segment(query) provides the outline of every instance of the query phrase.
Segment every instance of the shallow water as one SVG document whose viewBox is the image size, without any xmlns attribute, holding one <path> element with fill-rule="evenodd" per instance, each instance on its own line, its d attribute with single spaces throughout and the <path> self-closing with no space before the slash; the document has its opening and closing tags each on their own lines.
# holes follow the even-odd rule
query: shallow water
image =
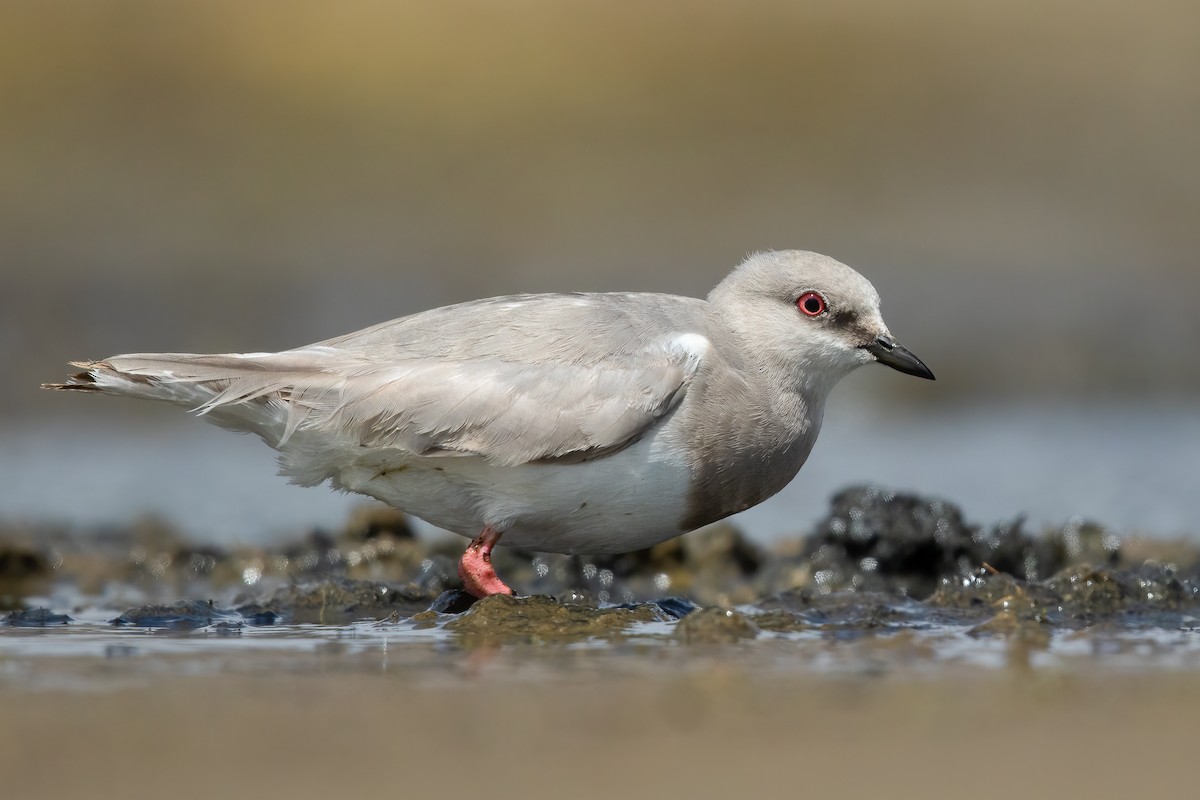
<svg viewBox="0 0 1200 800">
<path fill-rule="evenodd" d="M 559 630 L 524 636 L 482 637 L 445 628 L 444 619 L 434 628 L 409 620 L 362 620 L 344 624 L 280 624 L 263 626 L 217 623 L 186 630 L 111 625 L 121 610 L 89 607 L 73 612 L 71 623 L 45 628 L 0 627 L 0 693 L 58 690 L 101 692 L 148 685 L 172 676 L 276 675 L 327 672 L 370 674 L 396 672 L 417 683 L 440 685 L 463 676 L 465 670 L 501 683 L 574 679 L 597 674 L 636 676 L 667 671 L 679 677 L 711 668 L 711 659 L 758 676 L 781 673 L 844 678 L 892 675 L 908 677 L 995 673 L 1016 668 L 1062 673 L 1200 671 L 1200 615 L 1182 614 L 1168 626 L 1105 626 L 1098 630 L 1058 630 L 1036 643 L 1010 637 L 970 635 L 973 625 L 932 622 L 917 615 L 874 630 L 835 625 L 790 631 L 757 630 L 751 635 L 720 634 L 694 642 L 681 635 L 679 620 L 636 622 L 617 632 L 591 637 Z M 753 622 L 760 610 L 745 606 L 743 616 Z"/>
</svg>

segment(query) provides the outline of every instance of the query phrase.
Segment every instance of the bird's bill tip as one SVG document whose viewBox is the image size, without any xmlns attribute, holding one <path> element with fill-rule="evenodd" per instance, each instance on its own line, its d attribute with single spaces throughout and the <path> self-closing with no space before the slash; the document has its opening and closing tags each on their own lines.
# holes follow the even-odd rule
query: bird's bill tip
<svg viewBox="0 0 1200 800">
<path fill-rule="evenodd" d="M 889 335 L 880 335 L 872 342 L 864 347 L 875 357 L 878 362 L 903 373 L 930 380 L 935 380 L 934 374 L 924 363 L 920 358 L 899 343 Z"/>
</svg>

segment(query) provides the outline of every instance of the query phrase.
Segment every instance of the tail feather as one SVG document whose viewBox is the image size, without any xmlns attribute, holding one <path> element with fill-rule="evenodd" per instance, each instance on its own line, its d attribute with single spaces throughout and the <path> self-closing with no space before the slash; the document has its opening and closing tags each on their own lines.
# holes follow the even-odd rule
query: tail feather
<svg viewBox="0 0 1200 800">
<path fill-rule="evenodd" d="M 230 430 L 255 434 L 280 453 L 281 474 L 302 485 L 316 485 L 329 478 L 343 448 L 331 447 L 338 435 L 321 430 L 288 443 L 310 413 L 312 405 L 344 382 L 347 368 L 362 368 L 331 348 L 316 346 L 281 353 L 217 354 L 128 354 L 95 361 L 69 362 L 81 370 L 62 383 L 42 384 L 45 389 L 94 392 L 163 401 L 184 407 L 208 421 Z"/>
<path fill-rule="evenodd" d="M 69 365 L 85 370 L 68 377 L 66 383 L 44 383 L 40 385 L 42 389 L 61 391 L 90 391 L 94 392 L 103 391 L 103 387 L 98 384 L 93 371 L 101 369 L 111 369 L 111 365 L 104 362 L 70 361 Z"/>
<path fill-rule="evenodd" d="M 321 353 L 293 351 L 275 354 L 262 353 L 217 355 L 172 353 L 120 355 L 97 361 L 69 362 L 83 371 L 70 376 L 64 383 L 43 384 L 43 389 L 96 392 L 163 401 L 182 406 L 220 426 L 270 437 L 272 446 L 279 446 L 296 427 L 295 411 L 287 401 L 291 387 L 303 382 L 307 389 L 325 381 L 334 386 L 338 377 L 314 368 L 313 358 Z"/>
</svg>

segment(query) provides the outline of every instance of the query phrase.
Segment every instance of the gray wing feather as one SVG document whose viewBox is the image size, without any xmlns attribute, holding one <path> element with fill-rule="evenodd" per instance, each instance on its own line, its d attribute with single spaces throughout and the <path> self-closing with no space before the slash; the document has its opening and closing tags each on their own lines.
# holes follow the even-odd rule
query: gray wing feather
<svg viewBox="0 0 1200 800">
<path fill-rule="evenodd" d="M 628 443 L 678 401 L 686 374 L 679 367 L 665 364 L 638 369 L 600 368 L 558 364 L 526 365 L 494 361 L 483 362 L 399 364 L 377 372 L 346 379 L 333 391 L 294 389 L 289 402 L 299 416 L 291 431 L 322 430 L 348 437 L 366 447 L 397 448 L 418 454 L 479 454 L 498 464 L 513 464 L 558 457 L 581 451 L 610 449 Z"/>
<path fill-rule="evenodd" d="M 234 355 L 146 354 L 116 357 L 85 365 L 90 386 L 192 405 L 219 425 L 271 435 L 280 449 L 299 433 L 318 432 L 367 447 L 394 448 L 420 455 L 477 455 L 501 465 L 608 452 L 631 443 L 679 402 L 698 364 L 695 354 L 671 348 L 672 335 L 703 330 L 700 301 L 652 295 L 544 295 L 494 299 L 436 309 L 296 350 L 273 353 Z"/>
</svg>

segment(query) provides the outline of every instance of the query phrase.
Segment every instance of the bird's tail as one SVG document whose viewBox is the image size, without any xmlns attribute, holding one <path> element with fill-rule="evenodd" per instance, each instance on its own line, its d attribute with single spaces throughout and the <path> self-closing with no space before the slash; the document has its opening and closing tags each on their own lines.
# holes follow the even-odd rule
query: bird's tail
<svg viewBox="0 0 1200 800">
<path fill-rule="evenodd" d="M 162 401 L 185 407 L 206 420 L 227 429 L 256 434 L 280 453 L 281 472 L 300 485 L 317 485 L 329 477 L 340 454 L 345 453 L 335 434 L 310 424 L 302 435 L 293 438 L 317 406 L 336 396 L 345 379 L 347 364 L 344 354 L 320 344 L 277 353 L 222 354 L 183 354 L 167 353 L 118 355 L 98 361 L 70 362 L 81 370 L 62 383 L 44 384 L 45 389 L 102 393 Z"/>
<path fill-rule="evenodd" d="M 233 354 L 197 354 L 161 353 L 120 355 L 97 361 L 69 362 L 81 370 L 62 383 L 43 384 L 43 389 L 94 392 L 162 401 L 185 407 L 221 427 L 258 434 L 273 447 L 279 447 L 296 427 L 295 411 L 288 402 L 292 388 L 302 381 L 310 389 L 325 376 L 312 370 L 312 352 L 302 354 L 277 353 Z"/>
</svg>

